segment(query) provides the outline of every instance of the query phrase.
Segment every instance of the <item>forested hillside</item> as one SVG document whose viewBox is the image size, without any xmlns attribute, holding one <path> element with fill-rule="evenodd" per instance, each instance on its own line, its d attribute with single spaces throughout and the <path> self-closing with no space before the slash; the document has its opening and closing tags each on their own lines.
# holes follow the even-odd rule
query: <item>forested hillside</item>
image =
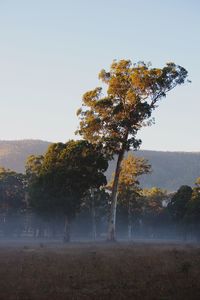
<svg viewBox="0 0 200 300">
<path fill-rule="evenodd" d="M 147 158 L 152 167 L 152 173 L 147 175 L 142 176 L 140 182 L 143 187 L 150 187 L 155 186 L 166 189 L 170 191 L 174 191 L 178 189 L 182 185 L 193 185 L 196 178 L 200 176 L 200 152 L 171 152 L 157 151 L 141 150 L 133 153 L 136 155 L 142 157 Z M 110 178 L 114 170 L 115 164 L 113 160 L 107 172 L 107 177 Z"/>
<path fill-rule="evenodd" d="M 180 186 L 185 184 L 193 186 L 196 178 L 200 176 L 200 152 L 172 152 L 150 151 L 139 151 L 137 155 L 142 156 L 149 160 L 152 166 L 152 173 L 147 176 L 143 176 L 141 183 L 145 186 L 157 186 L 173 191 L 179 188 Z"/>
<path fill-rule="evenodd" d="M 141 182 L 144 187 L 149 187 L 156 186 L 173 191 L 178 189 L 182 184 L 193 185 L 196 178 L 200 176 L 200 152 L 196 153 L 188 152 L 169 152 L 155 151 L 141 150 L 134 153 L 138 156 L 142 156 L 149 160 L 149 161 L 152 166 L 152 173 L 141 178 Z M 38 140 L 22 140 L 18 141 L 0 141 L 0 166 L 13 169 L 18 172 L 24 172 L 25 163 L 27 156 L 33 154 L 37 155 L 42 154 L 48 149 L 49 142 Z M 114 169 L 115 162 L 111 160 L 107 175 L 109 180 Z"/>
<path fill-rule="evenodd" d="M 12 169 L 18 172 L 24 172 L 25 163 L 28 156 L 33 154 L 36 155 L 42 154 L 47 150 L 48 146 L 50 143 L 45 141 L 37 140 L 19 140 L 17 141 L 0 141 L 0 166 L 1 166 Z"/>
</svg>

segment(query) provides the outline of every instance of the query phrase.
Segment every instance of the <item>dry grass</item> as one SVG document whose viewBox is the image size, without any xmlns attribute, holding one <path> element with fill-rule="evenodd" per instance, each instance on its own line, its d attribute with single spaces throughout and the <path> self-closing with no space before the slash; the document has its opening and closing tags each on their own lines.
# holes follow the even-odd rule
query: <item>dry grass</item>
<svg viewBox="0 0 200 300">
<path fill-rule="evenodd" d="M 48 244 L 30 244 L 12 245 L 1 244 L 0 251 L 0 300 L 23 300 L 40 299 L 38 300 L 87 299 L 152 299 L 157 300 L 200 299 L 200 248 L 193 245 L 163 244 L 131 243 L 133 244 L 124 243 L 108 244 L 101 243 L 97 244 L 71 244 L 67 246 Z"/>
</svg>

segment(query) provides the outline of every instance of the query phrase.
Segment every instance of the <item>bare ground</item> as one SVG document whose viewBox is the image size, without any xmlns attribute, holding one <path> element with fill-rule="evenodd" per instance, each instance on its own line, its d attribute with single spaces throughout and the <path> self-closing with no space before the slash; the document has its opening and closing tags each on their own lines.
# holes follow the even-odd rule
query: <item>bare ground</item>
<svg viewBox="0 0 200 300">
<path fill-rule="evenodd" d="M 200 247 L 196 245 L 188 244 L 183 245 L 179 244 L 139 243 L 117 243 L 113 244 L 99 243 L 74 243 L 64 246 L 62 244 L 46 243 L 9 243 L 1 242 L 0 247 L 0 300 L 33 300 L 37 299 L 41 300 L 86 299 L 143 299 L 166 300 L 200 299 Z"/>
</svg>

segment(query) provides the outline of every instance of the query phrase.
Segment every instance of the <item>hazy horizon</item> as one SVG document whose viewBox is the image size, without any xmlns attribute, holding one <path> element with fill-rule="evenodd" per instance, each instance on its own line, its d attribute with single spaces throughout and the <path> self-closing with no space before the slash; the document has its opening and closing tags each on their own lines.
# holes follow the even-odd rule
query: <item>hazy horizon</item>
<svg viewBox="0 0 200 300">
<path fill-rule="evenodd" d="M 199 154 L 200 153 L 200 149 L 199 151 L 189 151 L 173 150 L 166 150 L 152 149 L 148 149 L 141 147 L 137 150 L 133 150 L 137 152 L 138 151 L 145 151 L 162 152 L 169 152 L 186 153 L 195 153 Z M 21 142 L 26 141 L 36 141 L 36 142 L 38 141 L 48 143 L 55 143 L 60 141 L 49 141 L 40 139 L 28 138 L 23 138 L 21 139 L 8 139 L 6 140 L 0 139 L 0 142 L 18 142 L 23 141 Z M 62 141 L 63 143 L 67 142 L 67 139 L 66 141 Z"/>
</svg>

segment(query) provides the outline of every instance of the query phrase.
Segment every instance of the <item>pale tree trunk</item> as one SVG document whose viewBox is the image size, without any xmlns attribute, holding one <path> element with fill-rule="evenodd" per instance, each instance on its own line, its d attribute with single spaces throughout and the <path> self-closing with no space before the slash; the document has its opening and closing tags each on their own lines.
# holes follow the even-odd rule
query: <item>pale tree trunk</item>
<svg viewBox="0 0 200 300">
<path fill-rule="evenodd" d="M 63 242 L 66 243 L 70 242 L 70 222 L 68 217 L 66 215 L 65 217 L 64 232 Z"/>
<path fill-rule="evenodd" d="M 120 172 L 121 168 L 121 163 L 123 159 L 125 151 L 124 147 L 123 147 L 118 156 L 114 179 L 112 190 L 111 199 L 111 205 L 109 218 L 108 223 L 108 231 L 107 240 L 110 241 L 115 241 L 116 239 L 116 217 L 117 199 L 118 185 Z"/>
<path fill-rule="evenodd" d="M 96 240 L 97 233 L 96 230 L 96 215 L 95 206 L 94 199 L 95 201 L 94 196 L 94 192 L 93 190 L 91 194 L 92 200 L 91 210 L 92 216 L 92 234 L 93 240 Z"/>
</svg>

